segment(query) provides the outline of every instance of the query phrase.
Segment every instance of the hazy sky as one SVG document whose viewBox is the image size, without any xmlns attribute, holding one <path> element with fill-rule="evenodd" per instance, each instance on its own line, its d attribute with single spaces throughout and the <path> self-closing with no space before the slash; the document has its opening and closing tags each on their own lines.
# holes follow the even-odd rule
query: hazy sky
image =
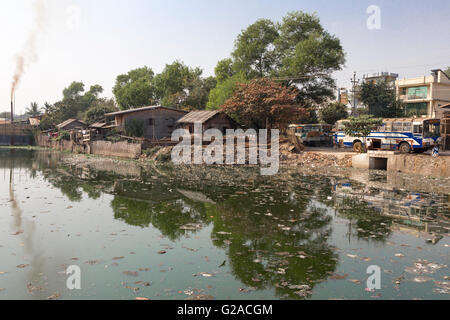
<svg viewBox="0 0 450 320">
<path fill-rule="evenodd" d="M 37 40 L 38 61 L 28 66 L 16 93 L 16 111 L 21 114 L 32 100 L 42 105 L 44 101 L 55 102 L 61 98 L 63 89 L 73 81 L 83 81 L 87 88 L 96 82 L 105 88 L 104 96 L 112 96 L 111 90 L 117 75 L 145 65 L 151 67 L 156 73 L 161 71 L 166 64 L 178 59 L 189 65 L 203 67 L 205 75 L 212 75 L 218 60 L 228 57 L 233 48 L 234 41 L 239 32 L 260 18 L 267 18 L 278 21 L 290 11 L 300 10 L 317 13 L 326 29 L 340 38 L 347 55 L 347 63 L 343 70 L 335 74 L 339 86 L 349 86 L 353 71 L 357 71 L 360 78 L 363 73 L 386 71 L 399 73 L 401 78 L 428 75 L 433 68 L 443 68 L 450 65 L 450 1 L 446 0 L 338 0 L 224 0 L 45 0 L 47 9 L 45 31 Z M 15 68 L 15 54 L 21 51 L 33 24 L 32 0 L 0 0 L 0 95 L 0 112 L 9 110 L 11 81 Z M 368 30 L 366 22 L 370 15 L 365 12 L 370 5 L 377 5 L 381 10 L 381 30 Z"/>
</svg>

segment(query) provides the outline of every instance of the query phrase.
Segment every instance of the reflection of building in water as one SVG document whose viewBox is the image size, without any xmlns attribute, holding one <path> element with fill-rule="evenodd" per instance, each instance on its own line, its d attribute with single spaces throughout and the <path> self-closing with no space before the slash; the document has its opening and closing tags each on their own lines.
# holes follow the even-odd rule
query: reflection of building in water
<svg viewBox="0 0 450 320">
<path fill-rule="evenodd" d="M 426 232 L 433 232 L 444 233 L 450 231 L 450 224 L 449 213 L 446 202 L 448 198 L 444 196 L 432 194 L 425 194 L 392 189 L 393 190 L 387 190 L 370 187 L 370 184 L 363 185 L 358 183 L 347 182 L 343 183 L 336 183 L 333 188 L 336 209 L 348 206 L 348 202 L 344 201 L 350 199 L 360 202 L 364 202 L 384 216 L 389 217 L 394 219 L 399 228 L 414 229 Z"/>
</svg>

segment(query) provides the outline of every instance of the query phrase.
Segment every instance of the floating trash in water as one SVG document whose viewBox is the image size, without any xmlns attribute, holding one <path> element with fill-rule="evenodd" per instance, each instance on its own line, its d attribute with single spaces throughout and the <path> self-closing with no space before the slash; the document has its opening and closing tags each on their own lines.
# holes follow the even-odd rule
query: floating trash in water
<svg viewBox="0 0 450 320">
<path fill-rule="evenodd" d="M 407 267 L 406 266 L 405 271 L 412 274 L 432 274 L 436 272 L 437 270 L 448 267 L 446 266 L 448 265 L 439 264 L 430 262 L 426 260 L 420 260 L 420 259 L 415 262 L 413 267 Z"/>
<path fill-rule="evenodd" d="M 426 277 L 422 276 L 420 277 L 416 277 L 412 280 L 415 282 L 420 283 L 424 283 L 430 281 L 434 280 L 433 279 L 429 277 Z"/>
</svg>

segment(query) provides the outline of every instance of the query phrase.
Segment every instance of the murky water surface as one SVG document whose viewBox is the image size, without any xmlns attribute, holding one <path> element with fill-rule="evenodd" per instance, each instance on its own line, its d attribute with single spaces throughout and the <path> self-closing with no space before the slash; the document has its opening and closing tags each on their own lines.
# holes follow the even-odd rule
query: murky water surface
<svg viewBox="0 0 450 320">
<path fill-rule="evenodd" d="M 0 153 L 0 299 L 134 299 L 138 297 L 159 299 L 449 299 L 450 196 L 439 180 L 429 190 L 415 177 L 409 179 L 389 176 L 385 173 L 365 172 L 345 178 L 315 176 L 293 171 L 284 171 L 273 178 L 261 177 L 256 168 L 154 168 L 142 169 L 131 163 L 105 162 L 95 166 L 65 165 L 60 160 L 61 154 L 44 151 L 10 150 L 2 149 Z M 67 290 L 65 269 L 73 264 L 81 267 L 81 290 Z M 368 266 L 379 266 L 381 271 L 381 290 L 367 291 Z M 408 184 L 419 185 L 419 190 L 408 190 Z"/>
</svg>

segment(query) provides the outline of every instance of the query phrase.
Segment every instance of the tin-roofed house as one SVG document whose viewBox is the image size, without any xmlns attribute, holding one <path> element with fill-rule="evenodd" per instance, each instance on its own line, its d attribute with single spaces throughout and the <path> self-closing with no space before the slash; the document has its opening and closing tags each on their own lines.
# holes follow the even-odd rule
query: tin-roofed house
<svg viewBox="0 0 450 320">
<path fill-rule="evenodd" d="M 87 124 L 84 122 L 80 120 L 76 119 L 69 119 L 56 126 L 59 131 L 79 130 L 83 130 L 87 128 Z"/>
<path fill-rule="evenodd" d="M 227 129 L 236 129 L 239 127 L 237 123 L 225 113 L 218 111 L 192 111 L 177 121 L 178 127 L 189 130 L 190 133 L 194 133 L 194 129 L 195 123 L 201 123 L 203 131 L 210 129 L 216 129 L 220 130 L 225 135 Z"/>
<path fill-rule="evenodd" d="M 172 132 L 175 130 L 177 121 L 188 113 L 188 111 L 159 106 L 150 106 L 141 108 L 133 109 L 106 114 L 106 117 L 115 117 L 115 124 L 117 128 L 127 131 L 127 127 L 138 126 L 142 131 L 139 135 L 151 140 L 156 141 L 171 137 Z"/>
</svg>

